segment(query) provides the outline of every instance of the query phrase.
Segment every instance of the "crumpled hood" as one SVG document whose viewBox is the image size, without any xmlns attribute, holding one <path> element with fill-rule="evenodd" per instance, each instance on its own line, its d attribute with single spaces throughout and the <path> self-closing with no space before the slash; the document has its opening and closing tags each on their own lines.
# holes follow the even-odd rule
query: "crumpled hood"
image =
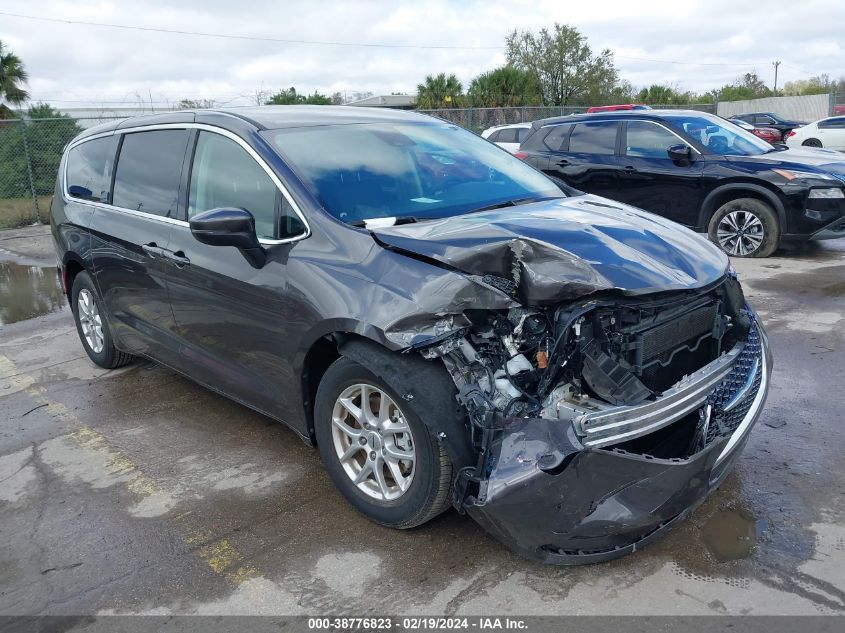
<svg viewBox="0 0 845 633">
<path fill-rule="evenodd" d="M 631 295 L 703 287 L 723 277 L 728 266 L 728 258 L 706 239 L 668 220 L 626 205 L 595 196 L 584 195 L 399 226 L 370 229 L 377 240 L 387 247 L 432 259 L 506 291 L 525 305 L 543 305 L 572 299 L 600 291 L 614 289 Z"/>
</svg>

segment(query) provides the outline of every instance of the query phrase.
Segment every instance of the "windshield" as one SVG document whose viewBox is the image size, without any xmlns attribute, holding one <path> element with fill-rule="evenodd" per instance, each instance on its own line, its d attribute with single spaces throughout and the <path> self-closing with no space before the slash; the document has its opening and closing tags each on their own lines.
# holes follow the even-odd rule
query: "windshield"
<svg viewBox="0 0 845 633">
<path fill-rule="evenodd" d="M 547 198 L 566 197 L 551 180 L 513 156 L 485 140 L 452 124 L 427 123 L 376 123 L 333 125 L 273 130 L 262 133 L 278 150 L 331 214 L 344 222 L 357 223 L 378 218 L 404 218 L 425 219 L 457 215 L 488 207 Z"/>
<path fill-rule="evenodd" d="M 731 124 L 719 118 L 705 115 L 689 115 L 691 116 L 667 117 L 666 122 L 672 126 L 683 131 L 714 153 L 722 155 L 747 156 L 754 156 L 773 151 L 773 146 L 747 131 L 737 125 Z"/>
</svg>

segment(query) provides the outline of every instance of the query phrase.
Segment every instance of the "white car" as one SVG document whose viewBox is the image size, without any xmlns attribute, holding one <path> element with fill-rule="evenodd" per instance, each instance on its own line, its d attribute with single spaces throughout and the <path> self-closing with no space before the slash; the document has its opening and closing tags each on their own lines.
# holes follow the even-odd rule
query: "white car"
<svg viewBox="0 0 845 633">
<path fill-rule="evenodd" d="M 531 122 L 526 123 L 521 123 L 491 127 L 485 130 L 481 134 L 482 137 L 507 150 L 512 153 L 518 151 L 521 142 L 527 137 L 531 127 Z"/>
<path fill-rule="evenodd" d="M 825 148 L 841 151 L 845 151 L 845 116 L 836 116 L 817 121 L 791 131 L 785 139 L 786 144 L 791 147 L 803 146 Z"/>
</svg>

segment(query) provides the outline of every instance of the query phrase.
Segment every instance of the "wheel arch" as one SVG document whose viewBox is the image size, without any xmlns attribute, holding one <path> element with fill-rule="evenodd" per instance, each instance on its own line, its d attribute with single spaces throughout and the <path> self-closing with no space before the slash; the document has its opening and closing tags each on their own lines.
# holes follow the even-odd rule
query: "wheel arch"
<svg viewBox="0 0 845 633">
<path fill-rule="evenodd" d="M 303 361 L 302 390 L 308 436 L 316 446 L 314 411 L 314 405 L 317 389 L 323 376 L 330 365 L 342 355 L 358 363 L 395 388 L 402 400 L 415 403 L 415 408 L 428 413 L 420 416 L 424 423 L 442 440 L 452 462 L 457 468 L 475 463 L 468 437 L 468 424 L 464 410 L 455 398 L 457 390 L 443 363 L 438 360 L 427 360 L 415 352 L 405 353 L 391 349 L 379 341 L 356 332 L 344 331 L 335 331 L 320 337 L 309 348 Z"/>
<path fill-rule="evenodd" d="M 707 231 L 710 219 L 718 208 L 732 200 L 740 198 L 753 198 L 769 204 L 777 214 L 780 232 L 782 233 L 786 224 L 786 214 L 784 205 L 776 192 L 760 184 L 745 182 L 735 182 L 721 185 L 710 192 L 705 198 L 702 204 L 696 228 L 699 231 Z"/>
<path fill-rule="evenodd" d="M 76 277 L 80 272 L 87 271 L 84 261 L 78 254 L 70 251 L 64 254 L 62 265 L 62 273 L 63 277 L 62 281 L 66 297 L 70 300 L 74 281 Z"/>
</svg>

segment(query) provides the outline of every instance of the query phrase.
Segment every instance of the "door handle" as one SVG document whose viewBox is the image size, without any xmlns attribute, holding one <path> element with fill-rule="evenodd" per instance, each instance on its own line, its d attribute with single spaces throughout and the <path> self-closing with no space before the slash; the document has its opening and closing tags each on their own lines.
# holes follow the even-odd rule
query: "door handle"
<svg viewBox="0 0 845 633">
<path fill-rule="evenodd" d="M 560 159 L 556 161 L 556 163 L 557 165 L 562 167 L 566 166 L 570 164 L 568 160 L 566 159 Z"/>
<path fill-rule="evenodd" d="M 625 166 L 624 169 L 627 172 L 635 172 L 636 170 L 637 169 L 633 166 L 627 165 L 629 166 Z"/>
<path fill-rule="evenodd" d="M 155 259 L 161 257 L 165 255 L 165 250 L 157 246 L 155 242 L 153 242 L 146 244 L 142 245 L 142 249 L 150 259 Z"/>
<path fill-rule="evenodd" d="M 174 252 L 170 251 L 166 251 L 165 255 L 168 261 L 180 268 L 190 265 L 190 260 L 181 250 Z"/>
</svg>

